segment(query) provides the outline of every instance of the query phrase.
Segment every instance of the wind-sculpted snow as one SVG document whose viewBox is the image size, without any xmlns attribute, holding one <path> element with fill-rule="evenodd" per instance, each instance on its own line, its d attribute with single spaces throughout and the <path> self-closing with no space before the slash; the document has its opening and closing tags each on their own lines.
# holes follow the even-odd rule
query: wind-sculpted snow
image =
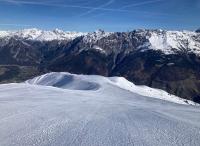
<svg viewBox="0 0 200 146">
<path fill-rule="evenodd" d="M 178 146 L 176 145 L 195 146 L 200 146 L 200 107 L 196 106 L 180 104 L 137 94 L 132 91 L 128 91 L 127 88 L 131 89 L 132 84 L 128 82 L 123 78 L 114 77 L 108 78 L 97 76 L 74 75 L 67 73 L 50 73 L 28 81 L 25 83 L 0 85 L 0 130 L 0 145 L 5 146 L 25 146 L 29 145 L 52 146 L 87 146 L 91 145 L 94 146 L 98 145 L 107 146 L 115 145 L 119 146 L 124 145 L 136 145 L 140 146 L 153 145 Z M 99 90 L 75 90 L 65 86 L 65 89 L 52 87 L 50 84 L 54 79 L 54 83 L 62 81 L 58 78 L 66 79 L 69 85 L 79 80 L 84 80 L 84 82 L 93 82 L 100 85 Z M 55 80 L 53 76 L 58 76 Z M 139 92 L 143 92 L 142 88 Z"/>
<path fill-rule="evenodd" d="M 47 86 L 51 86 L 60 88 L 76 90 L 97 90 L 102 87 L 106 84 L 110 84 L 126 90 L 130 92 L 132 92 L 145 96 L 162 99 L 181 104 L 195 104 L 194 102 L 187 100 L 185 100 L 176 96 L 170 94 L 164 91 L 159 89 L 155 89 L 145 86 L 137 86 L 122 77 L 112 77 L 108 78 L 100 76 L 94 75 L 95 76 L 79 75 L 61 72 L 57 73 L 56 72 L 52 72 L 35 78 L 27 81 L 27 83 L 31 84 Z"/>
<path fill-rule="evenodd" d="M 37 77 L 28 81 L 27 82 L 27 83 L 32 84 L 42 85 L 47 86 L 51 86 L 61 88 L 67 89 L 80 90 L 98 90 L 100 87 L 101 86 L 97 83 L 93 83 L 95 82 L 85 80 L 79 76 L 74 75 L 67 73 L 48 73 L 50 74 L 46 74 L 39 77 Z"/>
</svg>

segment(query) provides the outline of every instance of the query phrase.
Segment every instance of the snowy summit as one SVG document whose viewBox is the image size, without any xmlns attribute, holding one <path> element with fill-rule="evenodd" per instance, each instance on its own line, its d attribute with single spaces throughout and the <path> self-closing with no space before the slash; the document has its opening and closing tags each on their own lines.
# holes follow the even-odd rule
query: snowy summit
<svg viewBox="0 0 200 146">
<path fill-rule="evenodd" d="M 16 31 L 0 31 L 0 38 L 7 37 L 13 37 L 17 39 L 24 40 L 25 38 L 25 40 L 42 41 L 62 40 L 72 40 L 80 36 L 86 35 L 88 33 L 76 32 L 71 32 L 67 31 L 65 32 L 61 30 L 57 29 L 56 29 L 53 31 L 45 31 L 39 30 L 35 28 L 31 28 L 33 29 L 27 29 Z"/>
<path fill-rule="evenodd" d="M 124 35 L 126 40 L 131 46 L 135 46 L 133 39 L 137 40 L 136 47 L 131 49 L 141 50 L 139 51 L 143 52 L 149 50 L 154 50 L 163 52 L 165 54 L 176 54 L 180 52 L 188 54 L 188 53 L 192 53 L 200 55 L 200 36 L 199 29 L 195 31 L 177 31 L 155 30 L 148 30 L 140 29 L 130 32 L 123 33 L 113 32 L 105 32 L 104 30 L 98 29 L 91 33 L 74 32 L 64 31 L 57 29 L 53 31 L 44 31 L 34 28 L 30 29 L 26 29 L 17 31 L 0 31 L 0 39 L 7 38 L 14 38 L 18 40 L 27 41 L 40 41 L 40 42 L 44 41 L 61 40 L 66 40 L 71 41 L 78 37 L 83 37 L 83 43 L 88 44 L 93 47 L 93 44 L 97 45 L 99 40 L 104 39 L 103 41 L 105 45 L 111 42 L 114 44 L 122 40 L 117 40 L 120 36 Z M 141 43 L 137 41 L 143 38 Z M 98 46 L 97 47 L 104 49 L 102 47 Z"/>
</svg>

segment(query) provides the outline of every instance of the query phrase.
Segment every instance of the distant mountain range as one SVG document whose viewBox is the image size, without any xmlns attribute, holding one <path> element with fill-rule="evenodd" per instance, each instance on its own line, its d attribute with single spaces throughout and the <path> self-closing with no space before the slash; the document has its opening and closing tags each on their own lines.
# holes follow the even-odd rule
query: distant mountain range
<svg viewBox="0 0 200 146">
<path fill-rule="evenodd" d="M 28 29 L 16 31 L 0 31 L 0 38 L 6 38 L 4 37 L 10 38 L 12 37 L 19 40 L 25 40 L 40 41 L 44 41 L 61 40 L 72 40 L 80 36 L 85 35 L 88 33 L 74 32 L 65 32 L 61 30 L 56 29 L 53 31 L 45 31 L 39 30 L 35 28 L 31 28 L 33 29 Z"/>
<path fill-rule="evenodd" d="M 22 81 L 50 71 L 65 71 L 80 74 L 96 74 L 106 76 L 122 76 L 134 83 L 140 85 L 146 85 L 154 88 L 158 88 L 183 98 L 200 102 L 200 30 L 192 31 L 177 31 L 155 30 L 148 30 L 140 29 L 128 32 L 106 32 L 102 30 L 97 30 L 92 33 L 69 32 L 65 32 L 57 29 L 53 31 L 44 31 L 33 28 L 17 31 L 0 31 L 0 83 Z"/>
</svg>

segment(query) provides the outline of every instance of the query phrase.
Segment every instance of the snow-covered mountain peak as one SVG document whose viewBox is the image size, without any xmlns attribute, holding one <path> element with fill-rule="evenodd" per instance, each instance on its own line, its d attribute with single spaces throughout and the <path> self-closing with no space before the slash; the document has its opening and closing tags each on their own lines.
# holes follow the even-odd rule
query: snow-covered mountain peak
<svg viewBox="0 0 200 146">
<path fill-rule="evenodd" d="M 63 31 L 56 28 L 53 32 L 59 34 L 59 33 L 63 33 Z"/>
<path fill-rule="evenodd" d="M 74 32 L 68 32 L 70 31 L 65 32 L 61 30 L 57 29 L 56 29 L 53 31 L 45 31 L 39 30 L 35 28 L 30 28 L 32 29 L 27 29 L 15 31 L 0 31 L 0 38 L 9 37 L 14 37 L 15 39 L 24 40 L 42 41 L 62 40 L 72 40 L 76 38 L 77 37 L 86 35 L 88 33 Z"/>
<path fill-rule="evenodd" d="M 43 33 L 43 31 L 41 30 L 35 29 L 37 28 L 34 28 L 30 29 L 26 29 L 17 31 L 12 34 L 12 33 L 10 34 L 14 36 L 12 37 L 15 37 L 19 39 L 27 39 L 32 40 L 30 39 L 35 39 Z"/>
<path fill-rule="evenodd" d="M 106 32 L 103 30 L 100 29 L 96 30 L 92 33 L 87 34 L 84 38 L 85 39 L 83 39 L 85 43 L 93 43 L 93 44 L 97 42 L 99 40 L 112 34 L 112 32 Z"/>
<path fill-rule="evenodd" d="M 98 29 L 94 31 L 94 33 L 99 34 L 104 34 L 105 32 L 105 31 L 101 29 Z"/>
<path fill-rule="evenodd" d="M 200 33 L 200 28 L 195 31 L 196 33 Z"/>
<path fill-rule="evenodd" d="M 64 40 L 68 40 L 70 41 L 78 37 L 83 36 L 83 43 L 90 46 L 97 46 L 103 49 L 105 48 L 102 46 L 98 46 L 97 42 L 103 38 L 107 38 L 104 41 L 113 48 L 117 49 L 120 47 L 129 45 L 129 51 L 133 51 L 130 49 L 136 49 L 143 52 L 147 50 L 158 50 L 166 54 L 186 53 L 187 54 L 192 53 L 200 55 L 200 28 L 196 32 L 192 31 L 170 31 L 159 29 L 138 29 L 134 31 L 126 33 L 118 33 L 106 32 L 101 29 L 96 30 L 91 33 L 73 32 L 56 29 L 52 31 L 45 31 L 39 30 L 35 28 L 27 29 L 16 31 L 0 31 L 0 38 L 6 38 L 4 37 L 10 38 L 12 37 L 16 39 L 23 40 L 41 41 Z M 116 42 L 115 43 L 123 41 L 121 40 L 126 40 L 127 43 L 123 43 L 121 46 L 117 45 L 113 47 L 111 43 Z M 133 38 L 138 41 L 133 41 Z M 112 34 L 114 35 L 108 38 Z"/>
<path fill-rule="evenodd" d="M 105 37 L 111 34 L 113 32 L 107 32 L 101 29 L 99 29 L 95 30 L 93 33 L 89 34 L 95 36 L 100 37 Z"/>
<path fill-rule="evenodd" d="M 39 29 L 35 28 L 32 28 L 28 29 L 24 29 L 24 31 L 27 31 L 34 32 L 41 31 Z"/>
<path fill-rule="evenodd" d="M 0 38 L 3 38 L 9 36 L 9 32 L 7 31 L 0 31 Z"/>
<path fill-rule="evenodd" d="M 200 40 L 200 36 L 199 33 L 194 32 L 190 31 L 167 31 L 149 30 L 143 31 L 139 30 L 141 31 L 136 31 L 137 35 L 142 36 L 146 38 L 146 41 L 139 46 L 138 49 L 142 50 L 140 51 L 153 50 L 159 50 L 166 54 L 175 54 L 179 52 L 187 53 L 191 53 L 200 54 L 200 42 L 197 40 Z"/>
</svg>

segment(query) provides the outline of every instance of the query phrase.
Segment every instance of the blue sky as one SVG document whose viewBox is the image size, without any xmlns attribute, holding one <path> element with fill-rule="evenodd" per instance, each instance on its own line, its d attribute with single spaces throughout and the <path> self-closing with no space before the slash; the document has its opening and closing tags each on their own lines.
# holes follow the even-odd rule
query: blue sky
<svg viewBox="0 0 200 146">
<path fill-rule="evenodd" d="M 130 31 L 141 28 L 148 29 L 182 30 L 195 30 L 200 27 L 200 0 L 0 0 L 0 30 L 18 30 L 28 28 L 36 28 L 44 30 L 53 30 L 56 28 L 66 31 L 72 31 L 91 32 L 97 29 L 102 29 L 106 31 Z"/>
</svg>

